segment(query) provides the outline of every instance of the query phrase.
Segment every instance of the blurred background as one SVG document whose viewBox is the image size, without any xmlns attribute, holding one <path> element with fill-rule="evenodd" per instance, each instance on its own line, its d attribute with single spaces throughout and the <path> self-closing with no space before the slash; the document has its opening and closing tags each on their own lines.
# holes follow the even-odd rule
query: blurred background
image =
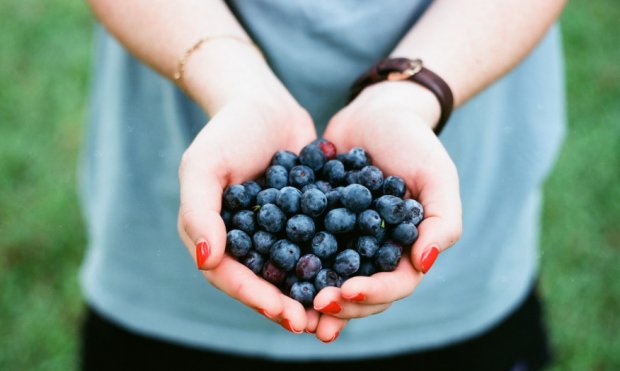
<svg viewBox="0 0 620 371">
<path fill-rule="evenodd" d="M 0 142 L 0 370 L 75 370 L 79 324 L 83 304 L 77 281 L 78 269 L 86 241 L 76 193 L 76 167 L 87 107 L 93 18 L 84 2 L 65 0 L 3 0 L 0 4 Z M 542 242 L 542 293 L 545 299 L 555 357 L 552 370 L 620 370 L 620 5 L 617 0 L 573 0 L 567 7 L 561 19 L 566 53 L 569 131 L 558 163 L 547 183 Z"/>
</svg>

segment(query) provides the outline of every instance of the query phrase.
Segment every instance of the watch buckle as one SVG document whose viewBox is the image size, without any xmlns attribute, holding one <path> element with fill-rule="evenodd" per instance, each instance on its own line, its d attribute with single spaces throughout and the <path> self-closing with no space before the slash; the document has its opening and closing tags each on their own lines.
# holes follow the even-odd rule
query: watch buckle
<svg viewBox="0 0 620 371">
<path fill-rule="evenodd" d="M 387 76 L 387 80 L 392 81 L 399 81 L 406 80 L 410 78 L 419 72 L 420 72 L 423 66 L 421 59 L 413 59 L 415 60 L 410 60 L 406 69 L 402 71 L 398 71 L 390 72 Z"/>
</svg>

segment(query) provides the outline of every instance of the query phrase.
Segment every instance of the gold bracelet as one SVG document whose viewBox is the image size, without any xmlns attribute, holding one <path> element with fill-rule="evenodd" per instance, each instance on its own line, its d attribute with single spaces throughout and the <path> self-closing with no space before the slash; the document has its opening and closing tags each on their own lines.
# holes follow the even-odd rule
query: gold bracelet
<svg viewBox="0 0 620 371">
<path fill-rule="evenodd" d="M 212 36 L 204 37 L 198 40 L 193 46 L 186 50 L 182 57 L 178 59 L 177 65 L 177 69 L 173 75 L 173 79 L 175 83 L 185 91 L 186 90 L 183 83 L 182 79 L 185 71 L 185 66 L 192 54 L 205 44 L 206 42 L 219 39 L 229 39 L 238 41 L 254 47 L 261 57 L 265 59 L 264 55 L 257 45 L 250 41 L 241 37 L 233 35 L 218 35 Z"/>
</svg>

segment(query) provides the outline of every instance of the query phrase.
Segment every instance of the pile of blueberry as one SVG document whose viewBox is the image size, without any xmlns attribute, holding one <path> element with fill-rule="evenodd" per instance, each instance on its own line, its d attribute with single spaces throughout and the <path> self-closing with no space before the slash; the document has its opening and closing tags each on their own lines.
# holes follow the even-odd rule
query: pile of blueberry
<svg viewBox="0 0 620 371">
<path fill-rule="evenodd" d="M 328 286 L 339 286 L 348 278 L 358 275 L 369 276 L 376 272 L 394 271 L 401 258 L 403 246 L 408 247 L 418 238 L 417 226 L 423 218 L 423 209 L 420 203 L 412 199 L 403 200 L 406 190 L 405 182 L 397 176 L 384 177 L 383 171 L 371 164 L 370 156 L 363 148 L 357 147 L 338 155 L 334 144 L 320 138 L 303 148 L 298 156 L 290 151 L 277 151 L 263 176 L 257 180 L 229 186 L 224 190 L 222 216 L 227 228 L 227 252 L 257 274 L 277 286 L 286 294 L 306 306 L 310 306 L 317 292 Z"/>
</svg>

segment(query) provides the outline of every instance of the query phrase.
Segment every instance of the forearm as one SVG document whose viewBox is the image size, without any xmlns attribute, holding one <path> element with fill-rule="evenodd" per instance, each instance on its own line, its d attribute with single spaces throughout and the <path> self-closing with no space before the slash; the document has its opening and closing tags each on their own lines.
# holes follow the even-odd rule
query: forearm
<svg viewBox="0 0 620 371">
<path fill-rule="evenodd" d="M 179 58 L 201 38 L 222 35 L 230 35 L 252 43 L 249 37 L 222 0 L 186 0 L 182 1 L 142 0 L 125 1 L 117 0 L 88 0 L 94 12 L 101 22 L 131 53 L 164 76 L 171 79 L 177 69 Z M 258 51 L 248 44 L 229 38 L 217 38 L 206 42 L 188 58 L 183 77 L 183 83 L 188 92 L 209 114 L 213 114 L 228 101 L 240 96 L 255 95 L 268 95 L 268 91 L 279 90 L 279 83 Z"/>
<path fill-rule="evenodd" d="M 436 0 L 432 3 L 422 17 L 405 36 L 391 53 L 390 57 L 420 58 L 426 67 L 438 74 L 449 84 L 454 96 L 454 107 L 459 106 L 518 64 L 533 48 L 557 18 L 565 4 L 565 0 L 512 0 L 490 1 L 486 0 L 464 1 Z M 403 104 L 414 105 L 417 112 L 429 125 L 434 126 L 439 118 L 439 102 L 429 90 L 416 84 L 387 81 L 368 88 L 364 98 L 368 105 L 380 100 L 392 105 L 396 102 Z"/>
</svg>

